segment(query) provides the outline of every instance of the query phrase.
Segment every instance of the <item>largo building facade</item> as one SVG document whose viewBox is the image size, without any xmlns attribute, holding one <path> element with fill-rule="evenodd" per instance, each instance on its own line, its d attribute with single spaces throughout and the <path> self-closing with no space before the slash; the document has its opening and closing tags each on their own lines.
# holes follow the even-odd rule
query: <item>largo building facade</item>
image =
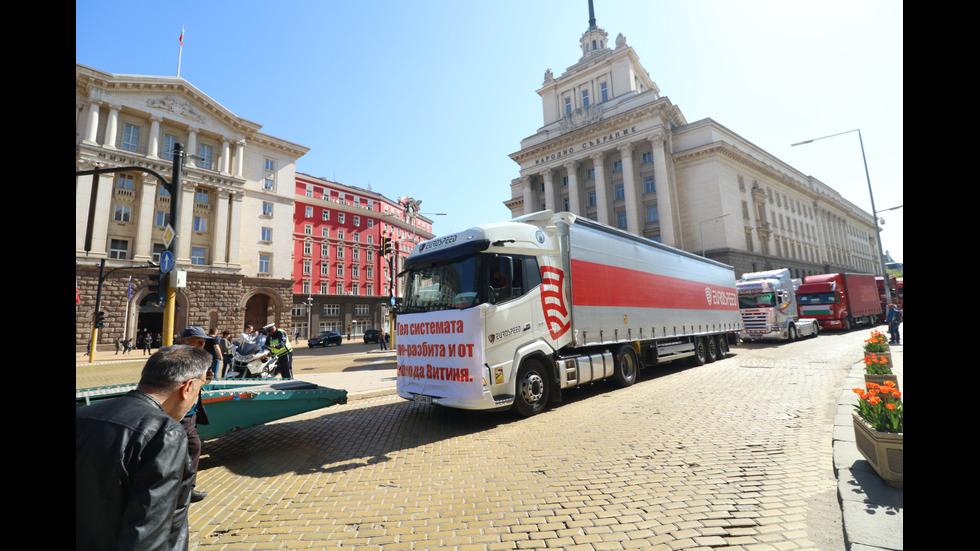
<svg viewBox="0 0 980 551">
<path fill-rule="evenodd" d="M 746 272 L 788 267 L 795 277 L 837 271 L 881 273 L 873 218 L 827 185 L 801 173 L 710 118 L 688 123 L 680 109 L 661 93 L 622 34 L 611 43 L 606 32 L 595 24 L 590 2 L 590 25 L 580 38 L 581 58 L 557 77 L 548 69 L 538 93 L 542 100 L 543 124 L 536 133 L 522 140 L 520 151 L 509 155 L 520 167 L 520 175 L 511 182 L 511 198 L 504 202 L 514 217 L 544 209 L 570 212 L 732 265 L 737 275 Z"/>
<path fill-rule="evenodd" d="M 88 343 L 96 296 L 101 292 L 100 310 L 106 312 L 107 324 L 99 332 L 99 345 L 162 332 L 162 306 L 149 290 L 151 273 L 166 247 L 168 226 L 178 235 L 175 269 L 186 273 L 185 285 L 177 289 L 174 325 L 176 332 L 187 326 L 226 329 L 237 335 L 246 321 L 258 327 L 273 321 L 288 329 L 292 311 L 292 240 L 296 161 L 308 152 L 308 148 L 261 132 L 261 125 L 236 115 L 182 78 L 111 74 L 76 63 L 76 172 L 104 169 L 126 169 L 114 173 L 76 175 L 76 347 Z M 183 167 L 180 220 L 170 220 L 170 193 L 147 169 L 170 180 L 173 166 L 173 148 L 179 142 L 188 156 Z M 105 278 L 100 285 L 100 266 Z"/>
</svg>

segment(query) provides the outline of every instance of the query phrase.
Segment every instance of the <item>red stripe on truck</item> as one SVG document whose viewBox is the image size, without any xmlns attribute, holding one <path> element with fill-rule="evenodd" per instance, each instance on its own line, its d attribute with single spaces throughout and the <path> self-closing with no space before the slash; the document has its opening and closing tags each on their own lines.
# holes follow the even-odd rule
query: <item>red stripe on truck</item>
<svg viewBox="0 0 980 551">
<path fill-rule="evenodd" d="M 738 310 L 737 292 L 733 287 L 726 287 L 607 265 L 572 259 L 571 263 L 573 304 L 577 306 L 628 307 L 696 310 Z"/>
</svg>

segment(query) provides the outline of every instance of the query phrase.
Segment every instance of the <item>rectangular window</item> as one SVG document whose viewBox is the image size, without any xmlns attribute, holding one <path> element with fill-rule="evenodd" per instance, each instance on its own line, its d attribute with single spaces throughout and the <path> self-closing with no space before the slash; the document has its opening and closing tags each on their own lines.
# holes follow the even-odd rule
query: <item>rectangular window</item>
<svg viewBox="0 0 980 551">
<path fill-rule="evenodd" d="M 271 255 L 265 254 L 260 254 L 259 259 L 258 272 L 261 274 L 271 274 Z"/>
<path fill-rule="evenodd" d="M 272 242 L 272 228 L 262 227 L 261 230 L 261 240 L 265 242 Z"/>
<path fill-rule="evenodd" d="M 627 229 L 627 218 L 625 212 L 617 212 L 617 224 L 620 229 Z"/>
<path fill-rule="evenodd" d="M 312 269 L 312 264 L 310 260 L 304 260 L 302 270 L 303 270 L 303 274 L 307 276 L 311 275 Z"/>
<path fill-rule="evenodd" d="M 359 316 L 366 316 L 370 315 L 370 305 L 366 304 L 356 304 L 354 308 L 354 315 Z"/>
<path fill-rule="evenodd" d="M 621 172 L 622 170 L 622 161 L 620 160 L 615 160 L 617 161 L 613 161 L 613 172 Z"/>
<path fill-rule="evenodd" d="M 123 140 L 121 146 L 122 149 L 136 152 L 138 149 L 139 143 L 140 127 L 127 123 L 124 126 Z"/>
<path fill-rule="evenodd" d="M 204 265 L 206 262 L 206 249 L 202 247 L 191 247 L 191 264 L 196 265 Z"/>
<path fill-rule="evenodd" d="M 127 190 L 130 191 L 134 190 L 134 176 L 126 174 L 120 174 L 117 180 L 117 189 Z"/>
<path fill-rule="evenodd" d="M 213 149 L 211 145 L 205 144 L 199 144 L 198 156 L 202 158 L 198 160 L 197 165 L 199 168 L 212 169 L 213 153 Z"/>
<path fill-rule="evenodd" d="M 567 115 L 571 115 L 572 111 L 571 103 L 571 99 L 569 98 L 565 98 L 564 100 L 565 114 Z"/>
<path fill-rule="evenodd" d="M 342 263 L 338 263 L 336 267 L 336 276 L 339 277 L 344 277 L 344 266 Z"/>
<path fill-rule="evenodd" d="M 195 191 L 195 202 L 203 204 L 209 204 L 209 191 L 205 189 L 201 188 L 197 188 Z"/>
<path fill-rule="evenodd" d="M 340 316 L 340 304 L 325 304 L 323 307 L 323 315 L 330 316 Z"/>
<path fill-rule="evenodd" d="M 615 186 L 614 190 L 615 196 L 615 200 L 624 200 L 625 198 L 624 186 L 621 184 Z"/>
<path fill-rule="evenodd" d="M 342 224 L 345 223 L 345 213 L 341 212 L 339 213 L 338 214 L 338 223 Z"/>
<path fill-rule="evenodd" d="M 595 179 L 595 168 L 591 168 L 586 170 L 586 179 Z"/>
<path fill-rule="evenodd" d="M 659 216 L 657 206 L 647 206 L 647 222 L 659 222 Z"/>
<path fill-rule="evenodd" d="M 583 107 L 587 108 L 589 105 L 589 97 L 588 92 L 587 90 L 583 90 L 581 94 L 582 94 L 582 103 Z"/>
<path fill-rule="evenodd" d="M 330 219 L 330 211 L 327 209 L 323 209 L 322 214 L 322 220 L 325 221 L 329 221 Z"/>
<path fill-rule="evenodd" d="M 641 160 L 642 164 L 648 164 L 652 162 L 652 152 L 644 152 L 641 157 Z"/>
<path fill-rule="evenodd" d="M 356 215 L 354 216 L 353 217 L 353 225 L 356 227 L 360 227 L 360 217 Z"/>
<path fill-rule="evenodd" d="M 130 222 L 131 218 L 131 207 L 128 206 L 116 205 L 114 211 L 113 220 L 117 222 Z"/>
<path fill-rule="evenodd" d="M 307 241 L 303 243 L 303 256 L 311 256 L 312 252 L 312 243 L 308 241 Z"/>
<path fill-rule="evenodd" d="M 265 216 L 272 216 L 273 214 L 273 204 L 268 202 L 263 202 L 262 209 L 262 214 Z"/>
<path fill-rule="evenodd" d="M 655 193 L 655 184 L 654 177 L 646 177 L 644 180 L 644 193 Z"/>
<path fill-rule="evenodd" d="M 313 207 L 309 206 L 306 206 L 304 210 L 305 216 L 305 218 L 312 218 L 313 216 Z"/>
<path fill-rule="evenodd" d="M 270 159 L 265 159 L 265 176 L 264 185 L 265 189 L 270 190 L 275 189 L 276 173 L 276 164 L 274 160 Z"/>
<path fill-rule="evenodd" d="M 601 84 L 600 82 L 601 101 L 605 102 L 606 101 L 608 100 L 608 94 L 607 83 L 603 82 Z"/>
<path fill-rule="evenodd" d="M 114 259 L 126 259 L 128 250 L 128 241 L 113 239 L 110 241 L 109 258 Z"/>
<path fill-rule="evenodd" d="M 193 219 L 193 231 L 198 232 L 207 232 L 207 217 L 201 217 L 195 216 Z"/>
<path fill-rule="evenodd" d="M 173 160 L 173 153 L 174 147 L 178 140 L 176 136 L 165 134 L 164 139 L 162 145 L 162 150 L 160 153 L 161 157 L 169 160 Z"/>
<path fill-rule="evenodd" d="M 170 213 L 162 211 L 155 211 L 155 226 L 165 228 L 169 221 L 169 217 Z"/>
<path fill-rule="evenodd" d="M 588 193 L 588 206 L 592 207 L 596 206 L 596 195 L 595 191 L 591 191 L 589 192 Z"/>
</svg>

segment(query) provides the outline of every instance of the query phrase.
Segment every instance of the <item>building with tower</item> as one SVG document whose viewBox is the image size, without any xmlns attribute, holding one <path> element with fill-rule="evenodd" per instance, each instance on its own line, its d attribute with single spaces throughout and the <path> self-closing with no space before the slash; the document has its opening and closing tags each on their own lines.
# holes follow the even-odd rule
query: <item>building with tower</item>
<svg viewBox="0 0 980 551">
<path fill-rule="evenodd" d="M 789 267 L 794 277 L 836 271 L 881 273 L 873 218 L 826 184 L 801 173 L 710 118 L 688 122 L 678 107 L 663 95 L 621 33 L 611 43 L 605 30 L 597 26 L 591 0 L 589 26 L 579 39 L 581 58 L 557 77 L 548 69 L 537 92 L 542 102 L 543 126 L 521 141 L 521 149 L 509 156 L 519 165 L 520 175 L 511 182 L 511 198 L 504 203 L 515 217 L 542 209 L 565 210 L 734 266 L 737 273 Z"/>
</svg>

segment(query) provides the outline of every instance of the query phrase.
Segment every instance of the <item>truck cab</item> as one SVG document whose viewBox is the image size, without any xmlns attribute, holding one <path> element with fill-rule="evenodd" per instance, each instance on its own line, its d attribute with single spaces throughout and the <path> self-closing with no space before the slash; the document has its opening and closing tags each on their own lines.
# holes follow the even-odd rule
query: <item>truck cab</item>
<svg viewBox="0 0 980 551">
<path fill-rule="evenodd" d="M 765 340 L 769 339 L 793 341 L 802 336 L 817 335 L 818 325 L 814 320 L 800 319 L 797 308 L 795 286 L 788 269 L 766 271 L 744 274 L 736 284 L 740 314 L 742 319 L 743 329 L 740 335 L 743 340 Z"/>
</svg>

